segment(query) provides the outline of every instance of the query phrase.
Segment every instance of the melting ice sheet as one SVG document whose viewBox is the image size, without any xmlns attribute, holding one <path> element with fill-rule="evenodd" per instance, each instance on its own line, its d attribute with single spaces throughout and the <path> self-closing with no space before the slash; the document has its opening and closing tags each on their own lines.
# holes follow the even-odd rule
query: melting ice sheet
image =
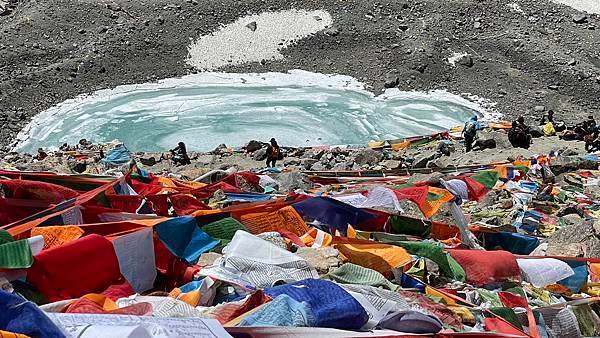
<svg viewBox="0 0 600 338">
<path fill-rule="evenodd" d="M 203 73 L 162 80 L 156 83 L 121 86 L 68 100 L 39 114 L 20 132 L 15 150 L 32 152 L 39 147 L 56 147 L 63 143 L 75 144 L 82 137 L 99 143 L 119 139 L 132 151 L 160 151 L 174 147 L 180 141 L 184 141 L 189 149 L 201 151 L 211 150 L 222 143 L 232 146 L 239 146 L 252 139 L 267 141 L 273 136 L 283 145 L 296 146 L 350 144 L 365 144 L 370 140 L 393 139 L 436 132 L 461 124 L 472 115 L 486 113 L 480 106 L 461 97 L 442 91 L 426 93 L 389 90 L 377 97 L 364 89 L 363 84 L 348 76 L 321 74 L 295 70 L 286 73 L 239 74 L 227 73 Z"/>
</svg>

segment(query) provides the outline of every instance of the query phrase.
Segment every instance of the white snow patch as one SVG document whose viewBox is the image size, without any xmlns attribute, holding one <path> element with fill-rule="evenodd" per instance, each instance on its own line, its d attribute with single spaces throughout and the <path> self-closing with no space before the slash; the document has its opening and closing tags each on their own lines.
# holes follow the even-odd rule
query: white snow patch
<svg viewBox="0 0 600 338">
<path fill-rule="evenodd" d="M 593 13 L 600 14 L 600 0 L 553 0 L 554 2 L 563 4 L 571 7 L 580 11 L 584 11 L 589 13 Z"/>
<path fill-rule="evenodd" d="M 332 18 L 328 12 L 321 10 L 310 11 L 293 9 L 279 12 L 265 12 L 260 14 L 245 16 L 230 24 L 224 26 L 211 34 L 202 36 L 188 47 L 189 54 L 187 63 L 201 70 L 214 70 L 227 65 L 235 65 L 266 60 L 283 58 L 280 50 L 293 44 L 299 40 L 324 29 L 332 24 Z M 247 25 L 256 22 L 256 30 L 252 31 Z"/>
</svg>

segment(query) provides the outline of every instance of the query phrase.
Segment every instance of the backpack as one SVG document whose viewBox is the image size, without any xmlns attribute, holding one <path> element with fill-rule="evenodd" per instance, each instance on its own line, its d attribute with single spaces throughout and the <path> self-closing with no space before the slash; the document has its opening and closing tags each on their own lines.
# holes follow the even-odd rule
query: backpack
<svg viewBox="0 0 600 338">
<path fill-rule="evenodd" d="M 470 136 L 475 136 L 477 127 L 475 122 L 470 121 L 466 123 L 464 130 L 464 134 Z"/>
<path fill-rule="evenodd" d="M 555 134 L 556 132 L 552 122 L 547 122 L 543 127 L 543 132 L 545 136 L 551 136 Z"/>
<path fill-rule="evenodd" d="M 273 159 L 280 159 L 280 149 L 277 147 L 272 147 L 270 158 Z"/>
</svg>

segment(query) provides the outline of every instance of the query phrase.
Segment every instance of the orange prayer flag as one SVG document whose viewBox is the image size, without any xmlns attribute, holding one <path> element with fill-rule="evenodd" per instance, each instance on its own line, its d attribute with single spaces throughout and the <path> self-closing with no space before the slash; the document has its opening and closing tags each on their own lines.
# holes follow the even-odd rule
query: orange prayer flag
<svg viewBox="0 0 600 338">
<path fill-rule="evenodd" d="M 400 247 L 388 244 L 378 243 L 371 244 L 338 244 L 335 246 L 351 263 L 375 270 L 383 274 L 388 273 L 393 269 L 404 265 L 410 262 L 412 259 L 411 255 L 404 249 Z"/>
<path fill-rule="evenodd" d="M 305 222 L 292 206 L 287 206 L 273 212 L 252 213 L 241 216 L 241 223 L 244 224 L 250 233 L 255 234 L 280 230 L 287 230 L 299 236 L 305 234 L 309 229 Z"/>
<path fill-rule="evenodd" d="M 44 240 L 44 249 L 47 249 L 58 246 L 77 239 L 83 235 L 84 231 L 80 227 L 73 225 L 68 225 L 64 226 L 54 226 L 36 227 L 31 230 L 31 237 L 39 235 L 43 236 Z"/>
</svg>

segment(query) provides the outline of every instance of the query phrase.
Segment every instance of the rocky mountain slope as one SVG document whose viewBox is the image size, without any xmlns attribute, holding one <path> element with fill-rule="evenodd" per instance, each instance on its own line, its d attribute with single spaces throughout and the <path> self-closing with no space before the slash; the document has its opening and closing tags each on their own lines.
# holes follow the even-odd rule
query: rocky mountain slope
<svg viewBox="0 0 600 338">
<path fill-rule="evenodd" d="M 279 0 L 202 0 L 102 1 L 80 0 L 0 0 L 0 124 L 0 145 L 6 147 L 30 117 L 55 104 L 79 94 L 123 84 L 143 82 L 184 75 L 196 71 L 185 63 L 191 41 L 245 15 L 291 8 L 327 10 L 333 18 L 333 26 L 282 51 L 286 58 L 280 60 L 270 60 L 220 69 L 233 72 L 285 71 L 298 68 L 316 72 L 351 75 L 368 84 L 376 94 L 385 86 L 396 86 L 403 90 L 426 90 L 444 88 L 454 93 L 471 93 L 497 102 L 496 110 L 508 116 L 526 114 L 532 117 L 545 109 L 555 109 L 558 117 L 572 121 L 600 110 L 600 17 L 544 0 L 422 0 L 418 1 L 312 0 L 297 1 Z"/>
</svg>

